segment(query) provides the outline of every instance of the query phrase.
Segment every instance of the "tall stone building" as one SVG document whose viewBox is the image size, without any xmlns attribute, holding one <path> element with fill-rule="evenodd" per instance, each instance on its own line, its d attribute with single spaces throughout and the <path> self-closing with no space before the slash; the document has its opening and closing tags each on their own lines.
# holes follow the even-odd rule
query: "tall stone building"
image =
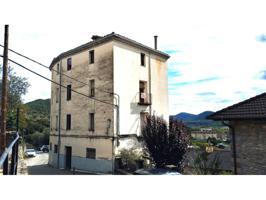
<svg viewBox="0 0 266 200">
<path fill-rule="evenodd" d="M 50 145 L 49 164 L 62 168 L 86 170 L 90 171 L 108 173 L 114 169 L 114 160 L 117 149 L 126 147 L 132 143 L 133 139 L 141 136 L 141 127 L 146 114 L 152 114 L 162 116 L 167 122 L 169 117 L 168 104 L 168 93 L 167 62 L 169 55 L 125 37 L 115 33 L 111 33 L 103 37 L 97 36 L 92 36 L 92 41 L 63 53 L 53 59 L 50 68 L 52 71 L 52 80 L 62 85 L 61 87 L 55 84 L 51 85 L 51 118 Z M 155 36 L 155 48 L 157 45 L 157 39 Z M 84 94 L 77 94 L 76 92 Z"/>
</svg>

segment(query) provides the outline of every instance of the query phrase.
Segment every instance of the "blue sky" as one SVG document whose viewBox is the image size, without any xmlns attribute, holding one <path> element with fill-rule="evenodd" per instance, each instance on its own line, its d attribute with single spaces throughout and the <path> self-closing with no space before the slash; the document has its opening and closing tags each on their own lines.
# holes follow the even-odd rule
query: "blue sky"
<svg viewBox="0 0 266 200">
<path fill-rule="evenodd" d="M 9 23 L 10 27 L 10 47 L 49 66 L 52 59 L 60 53 L 84 43 L 88 42 L 93 34 L 105 35 L 114 31 L 147 45 L 153 47 L 153 36 L 158 34 L 158 49 L 171 55 L 168 64 L 168 70 L 170 115 L 185 111 L 196 114 L 206 110 L 216 111 L 223 108 L 266 91 L 266 28 L 265 23 L 266 15 L 264 2 L 259 0 L 235 1 L 202 0 L 198 1 L 188 0 L 140 1 L 142 0 L 128 1 L 117 0 L 111 1 L 98 0 L 94 1 L 84 1 L 80 0 L 70 1 L 38 1 L 29 0 L 21 1 L 9 0 L 1 3 L 1 7 L 8 7 L 0 12 L 0 41 L 3 41 L 4 24 Z M 16 68 L 17 73 L 28 78 L 31 85 L 29 92 L 24 98 L 25 102 L 40 98 L 50 98 L 50 83 L 20 69 Z M 18 60 L 25 65 L 33 67 L 38 72 L 50 78 L 50 72 L 14 55 L 10 54 L 11 58 Z"/>
</svg>

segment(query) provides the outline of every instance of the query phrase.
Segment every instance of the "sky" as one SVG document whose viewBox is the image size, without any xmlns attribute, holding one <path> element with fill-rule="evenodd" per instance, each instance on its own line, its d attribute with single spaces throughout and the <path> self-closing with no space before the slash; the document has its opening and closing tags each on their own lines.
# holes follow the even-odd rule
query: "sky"
<svg viewBox="0 0 266 200">
<path fill-rule="evenodd" d="M 175 0 L 153 1 L 136 0 L 132 1 L 120 0 L 106 1 L 102 0 L 92 1 L 85 0 L 53 1 L 49 0 L 43 1 L 29 0 L 19 1 L 10 0 L 1 2 L 1 7 L 0 18 L 0 45 L 4 40 L 4 24 L 9 24 L 9 47 L 48 66 L 54 57 L 63 52 L 90 41 L 93 34 L 104 35 L 115 32 L 147 45 L 153 47 L 153 36 L 158 34 L 158 49 L 169 54 L 171 57 L 168 61 L 168 82 L 170 115 L 177 114 L 182 111 L 197 114 L 207 110 L 216 111 L 264 92 L 266 87 L 266 28 L 265 24 L 266 16 L 264 2 L 257 0 L 242 1 L 234 0 L 203 0 L 199 1 L 185 0 Z M 25 102 L 41 98 L 50 98 L 50 83 L 12 64 L 11 65 L 19 76 L 26 77 L 31 85 L 28 92 L 23 98 Z M 9 57 L 38 72 L 50 78 L 50 71 L 10 53 Z"/>
</svg>

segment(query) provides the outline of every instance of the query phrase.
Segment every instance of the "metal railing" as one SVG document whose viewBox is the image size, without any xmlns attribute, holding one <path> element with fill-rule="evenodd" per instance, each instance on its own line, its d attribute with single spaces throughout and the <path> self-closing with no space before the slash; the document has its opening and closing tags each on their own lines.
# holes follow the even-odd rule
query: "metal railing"
<svg viewBox="0 0 266 200">
<path fill-rule="evenodd" d="M 13 139 L 9 145 L 2 154 L 0 158 L 0 168 L 3 168 L 3 175 L 15 175 L 17 174 L 18 158 L 18 154 L 19 138 L 20 138 L 18 133 L 17 131 L 14 139 Z M 10 153 L 11 155 L 11 162 L 9 159 Z"/>
</svg>

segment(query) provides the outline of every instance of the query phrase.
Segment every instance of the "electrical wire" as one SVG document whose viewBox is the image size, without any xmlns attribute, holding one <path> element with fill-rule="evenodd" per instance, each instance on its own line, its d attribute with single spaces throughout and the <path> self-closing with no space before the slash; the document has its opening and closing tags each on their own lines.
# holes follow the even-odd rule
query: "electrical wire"
<svg viewBox="0 0 266 200">
<path fill-rule="evenodd" d="M 18 55 L 35 63 L 43 67 L 55 72 L 64 76 L 70 79 L 80 83 L 84 85 L 85 85 L 89 86 L 90 85 L 81 81 L 71 77 L 63 73 L 51 68 L 51 69 L 47 66 L 37 61 L 22 54 L 18 52 L 11 49 L 7 49 L 10 51 Z M 96 90 L 110 94 L 114 94 L 114 93 L 103 90 L 96 87 L 93 88 L 96 89 Z M 1 43 L 0 46 L 4 48 L 4 47 Z"/>
<path fill-rule="evenodd" d="M 69 89 L 67 86 L 65 86 L 42 75 L 30 69 L 15 61 L 11 59 L 7 59 L 11 62 L 17 65 L 34 74 L 46 80 L 51 82 L 64 88 Z M 71 91 L 73 91 L 73 92 L 88 98 L 102 103 L 114 106 L 118 106 L 117 105 L 103 101 L 89 96 L 85 94 L 84 94 L 72 89 L 70 89 Z M 1 54 L 0 57 L 3 57 Z"/>
</svg>

